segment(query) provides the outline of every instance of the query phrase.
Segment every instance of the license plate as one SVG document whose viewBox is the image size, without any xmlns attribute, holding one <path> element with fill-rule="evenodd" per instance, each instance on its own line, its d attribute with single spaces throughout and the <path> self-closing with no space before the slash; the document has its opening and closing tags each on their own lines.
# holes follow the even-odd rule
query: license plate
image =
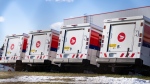
<svg viewBox="0 0 150 84">
<path fill-rule="evenodd" d="M 64 50 L 69 50 L 71 48 L 69 47 L 64 47 Z"/>
<path fill-rule="evenodd" d="M 9 52 L 8 50 L 7 54 L 11 54 L 10 50 Z"/>
<path fill-rule="evenodd" d="M 114 47 L 112 48 L 116 47 L 116 44 L 110 44 L 109 47 Z"/>
<path fill-rule="evenodd" d="M 36 52 L 36 50 L 34 49 L 32 49 L 31 52 Z"/>
</svg>

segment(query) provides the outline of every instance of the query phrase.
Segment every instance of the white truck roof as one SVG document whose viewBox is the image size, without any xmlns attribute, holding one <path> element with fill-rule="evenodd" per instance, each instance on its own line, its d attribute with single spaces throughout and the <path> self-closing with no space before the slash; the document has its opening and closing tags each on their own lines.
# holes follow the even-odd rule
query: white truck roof
<svg viewBox="0 0 150 84">
<path fill-rule="evenodd" d="M 150 19 L 142 15 L 141 16 L 137 16 L 129 17 L 124 17 L 118 18 L 106 19 L 103 21 L 106 23 L 112 22 L 125 21 L 135 20 L 139 20 L 143 19 L 147 21 L 150 21 Z"/>
<path fill-rule="evenodd" d="M 61 29 L 73 28 L 78 27 L 83 27 L 90 26 L 95 29 L 98 30 L 102 31 L 104 29 L 100 27 L 91 23 L 83 23 L 81 24 L 76 24 L 68 25 L 64 25 Z"/>
</svg>

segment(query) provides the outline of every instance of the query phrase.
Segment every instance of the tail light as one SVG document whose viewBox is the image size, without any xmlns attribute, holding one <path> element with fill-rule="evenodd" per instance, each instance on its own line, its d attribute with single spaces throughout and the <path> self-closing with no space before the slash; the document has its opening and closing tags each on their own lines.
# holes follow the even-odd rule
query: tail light
<svg viewBox="0 0 150 84">
<path fill-rule="evenodd" d="M 85 39 L 88 41 L 89 41 L 89 38 Z"/>
<path fill-rule="evenodd" d="M 88 29 L 88 32 L 90 32 L 90 29 Z"/>
<path fill-rule="evenodd" d="M 104 26 L 104 29 L 106 29 L 106 26 Z"/>
<path fill-rule="evenodd" d="M 104 39 L 104 35 L 102 35 L 102 39 Z"/>
<path fill-rule="evenodd" d="M 141 26 L 143 26 L 143 22 L 141 22 Z"/>
<path fill-rule="evenodd" d="M 139 38 L 139 42 L 143 41 L 142 40 L 142 38 Z"/>
<path fill-rule="evenodd" d="M 86 42 L 86 45 L 88 45 L 88 42 Z"/>
<path fill-rule="evenodd" d="M 101 40 L 101 43 L 104 43 L 104 40 Z"/>
<path fill-rule="evenodd" d="M 140 37 L 142 37 L 142 33 L 140 33 Z"/>
</svg>

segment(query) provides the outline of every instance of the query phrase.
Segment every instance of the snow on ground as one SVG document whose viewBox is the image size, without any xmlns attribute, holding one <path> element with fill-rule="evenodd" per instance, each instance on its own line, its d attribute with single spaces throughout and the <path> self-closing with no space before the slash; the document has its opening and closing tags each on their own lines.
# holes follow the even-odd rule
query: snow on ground
<svg viewBox="0 0 150 84">
<path fill-rule="evenodd" d="M 135 78 L 126 78 L 122 77 L 118 78 L 110 77 L 103 76 L 91 77 L 83 77 L 85 76 L 79 77 L 75 77 L 59 76 L 53 76 L 55 77 L 51 76 L 17 76 L 13 78 L 4 79 L 0 79 L 0 82 L 55 82 L 70 83 L 78 83 L 76 84 L 80 83 L 84 83 L 88 84 L 95 83 L 115 84 L 150 84 L 150 80 L 146 80 Z"/>
</svg>

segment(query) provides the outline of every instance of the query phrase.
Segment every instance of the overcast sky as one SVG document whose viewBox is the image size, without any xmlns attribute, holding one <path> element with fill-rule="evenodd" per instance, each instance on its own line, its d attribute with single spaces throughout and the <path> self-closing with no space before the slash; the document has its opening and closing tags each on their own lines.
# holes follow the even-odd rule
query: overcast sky
<svg viewBox="0 0 150 84">
<path fill-rule="evenodd" d="M 29 31 L 41 29 L 50 29 L 50 27 L 54 28 L 58 30 L 60 29 L 58 27 L 62 25 L 63 19 L 69 18 L 72 17 L 81 16 L 85 14 L 94 14 L 108 12 L 119 10 L 123 10 L 126 9 L 139 7 L 146 6 L 150 6 L 150 0 L 0 0 L 0 34 L 1 32 L 0 39 L 0 45 L 1 45 L 3 41 L 5 36 L 8 35 L 17 34 L 28 33 Z"/>
</svg>

